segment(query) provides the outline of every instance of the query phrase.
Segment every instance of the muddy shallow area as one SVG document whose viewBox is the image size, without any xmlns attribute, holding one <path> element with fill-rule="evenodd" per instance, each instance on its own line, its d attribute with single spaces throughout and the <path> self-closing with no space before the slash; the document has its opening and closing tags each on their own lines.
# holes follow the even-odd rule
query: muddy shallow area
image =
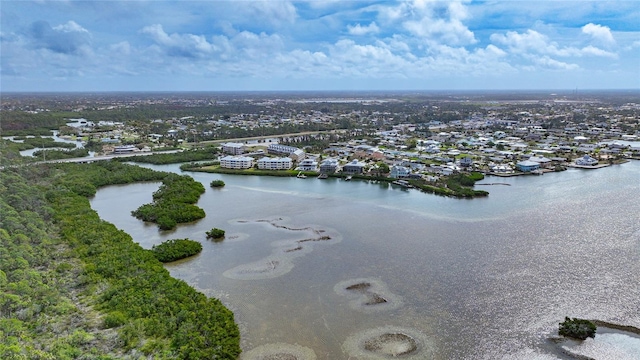
<svg viewBox="0 0 640 360">
<path fill-rule="evenodd" d="M 364 349 L 371 352 L 379 354 L 388 355 L 395 357 L 411 354 L 417 350 L 417 345 L 415 340 L 411 337 L 402 333 L 385 333 L 381 335 L 364 341 Z"/>
<path fill-rule="evenodd" d="M 433 358 L 433 345 L 425 335 L 413 329 L 391 326 L 379 327 L 381 328 L 368 329 L 354 334 L 347 339 L 343 345 L 344 350 L 348 354 L 350 359 L 396 359 L 425 360 Z"/>
<path fill-rule="evenodd" d="M 274 343 L 260 346 L 242 354 L 240 358 L 242 360 L 316 360 L 317 358 L 315 354 L 311 349 L 297 345 L 282 343 Z"/>
<path fill-rule="evenodd" d="M 374 312 L 391 310 L 396 309 L 402 306 L 402 298 L 392 293 L 384 282 L 374 278 L 357 278 L 340 282 L 334 287 L 334 291 L 338 294 L 346 297 L 350 299 L 349 305 L 353 309 L 364 312 Z"/>
<path fill-rule="evenodd" d="M 257 261 L 239 265 L 222 273 L 225 277 L 238 280 L 259 280 L 279 277 L 291 271 L 294 267 L 294 259 L 304 256 L 312 252 L 314 245 L 339 243 L 342 237 L 337 231 L 315 225 L 300 227 L 285 224 L 289 219 L 280 217 L 269 219 L 262 219 L 254 220 L 238 219 L 230 221 L 230 223 L 258 226 L 263 226 L 269 231 L 282 231 L 282 237 L 291 239 L 275 241 L 271 243 L 273 249 L 271 254 Z"/>
</svg>

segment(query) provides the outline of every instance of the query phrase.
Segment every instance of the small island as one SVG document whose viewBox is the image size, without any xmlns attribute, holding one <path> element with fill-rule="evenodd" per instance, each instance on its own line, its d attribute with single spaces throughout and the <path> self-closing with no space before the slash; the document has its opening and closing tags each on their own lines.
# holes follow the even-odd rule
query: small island
<svg viewBox="0 0 640 360">
<path fill-rule="evenodd" d="M 218 188 L 226 186 L 225 185 L 224 181 L 220 180 L 214 180 L 210 182 L 210 187 L 214 188 Z"/>
<path fill-rule="evenodd" d="M 559 324 L 559 329 L 558 331 L 559 335 L 571 338 L 582 340 L 586 340 L 588 337 L 595 338 L 597 326 L 591 321 L 583 319 L 565 317 L 565 321 Z"/>
<path fill-rule="evenodd" d="M 205 192 L 203 185 L 189 176 L 183 175 L 169 174 L 163 179 L 163 183 L 158 190 L 153 195 L 153 203 L 143 205 L 131 212 L 133 216 L 144 221 L 152 222 L 157 224 L 161 230 L 170 230 L 176 227 L 178 223 L 185 223 L 201 219 L 205 217 L 204 210 L 195 205 L 201 194 Z"/>
<path fill-rule="evenodd" d="M 221 229 L 215 228 L 212 229 L 206 232 L 207 238 L 208 239 L 220 240 L 220 239 L 224 238 L 225 234 L 225 231 Z"/>
<path fill-rule="evenodd" d="M 153 252 L 155 257 L 161 262 L 166 263 L 186 258 L 197 254 L 202 251 L 202 246 L 199 242 L 187 239 L 172 239 L 153 246 L 151 251 Z"/>
</svg>

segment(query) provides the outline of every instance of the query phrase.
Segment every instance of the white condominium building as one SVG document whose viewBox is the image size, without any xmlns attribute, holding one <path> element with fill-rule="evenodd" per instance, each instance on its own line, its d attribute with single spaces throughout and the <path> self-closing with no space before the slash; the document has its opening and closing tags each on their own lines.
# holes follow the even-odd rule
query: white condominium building
<svg viewBox="0 0 640 360">
<path fill-rule="evenodd" d="M 247 169 L 253 167 L 253 158 L 249 157 L 237 156 L 227 156 L 220 159 L 220 165 L 222 168 L 239 169 Z"/>
<path fill-rule="evenodd" d="M 240 143 L 236 143 L 228 142 L 230 143 L 226 143 L 222 144 L 222 151 L 227 154 L 238 155 L 242 154 L 246 151 L 246 147 L 244 144 Z"/>
<path fill-rule="evenodd" d="M 292 160 L 296 161 L 300 161 L 306 157 L 304 151 L 296 147 L 278 144 L 270 144 L 267 149 L 267 152 L 270 154 L 284 155 L 289 156 Z"/>
<path fill-rule="evenodd" d="M 258 169 L 271 170 L 287 170 L 291 168 L 293 164 L 292 158 L 285 157 L 279 158 L 275 158 L 263 157 L 257 161 Z"/>
</svg>

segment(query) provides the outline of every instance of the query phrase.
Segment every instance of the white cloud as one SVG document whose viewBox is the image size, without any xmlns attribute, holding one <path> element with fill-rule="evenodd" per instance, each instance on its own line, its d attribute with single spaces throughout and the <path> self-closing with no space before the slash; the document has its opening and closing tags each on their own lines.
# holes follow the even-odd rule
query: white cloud
<svg viewBox="0 0 640 360">
<path fill-rule="evenodd" d="M 531 58 L 534 63 L 544 68 L 554 70 L 576 70 L 580 68 L 577 64 L 572 64 L 555 60 L 547 56 L 539 57 L 535 56 Z"/>
<path fill-rule="evenodd" d="M 281 38 L 277 35 L 268 35 L 264 33 L 256 34 L 248 31 L 244 31 L 231 38 L 230 41 L 231 45 L 236 49 L 242 51 L 244 55 L 254 59 L 268 57 L 282 50 L 284 46 Z"/>
<path fill-rule="evenodd" d="M 456 1 L 446 2 L 434 0 L 414 0 L 402 2 L 400 5 L 393 7 L 381 7 L 379 11 L 381 21 L 392 23 L 400 22 L 403 29 L 412 35 L 430 44 L 465 45 L 473 44 L 477 42 L 474 33 L 462 22 L 469 17 L 469 13 L 464 3 L 469 1 Z"/>
<path fill-rule="evenodd" d="M 600 49 L 596 47 L 592 46 L 588 46 L 581 49 L 581 53 L 587 55 L 599 56 L 600 57 L 618 58 L 618 54 Z"/>
<path fill-rule="evenodd" d="M 264 21 L 276 26 L 294 23 L 297 17 L 297 12 L 295 7 L 290 1 L 272 0 L 262 0 L 260 1 L 246 1 L 240 2 L 240 6 L 246 7 L 251 16 L 256 19 L 260 19 L 260 21 Z"/>
<path fill-rule="evenodd" d="M 378 26 L 377 26 L 375 22 L 371 22 L 369 25 L 365 26 L 360 25 L 359 23 L 354 26 L 350 25 L 348 25 L 348 30 L 349 34 L 358 36 L 378 33 L 380 30 Z"/>
<path fill-rule="evenodd" d="M 490 40 L 496 43 L 504 45 L 508 48 L 509 52 L 515 54 L 520 55 L 539 54 L 563 57 L 580 57 L 584 56 L 617 57 L 617 54 L 600 49 L 592 46 L 588 46 L 583 48 L 579 48 L 568 46 L 563 47 L 552 41 L 546 36 L 536 31 L 530 29 L 523 33 L 519 33 L 514 31 L 509 31 L 505 34 L 497 34 L 495 33 L 490 36 Z"/>
<path fill-rule="evenodd" d="M 593 39 L 597 41 L 601 44 L 606 46 L 610 46 L 615 45 L 616 42 L 613 36 L 609 27 L 590 23 L 582 27 L 582 32 L 585 34 L 590 35 Z"/>
<path fill-rule="evenodd" d="M 110 51 L 117 55 L 129 55 L 131 52 L 131 47 L 129 43 L 125 41 L 119 43 L 110 45 L 109 47 Z"/>
<path fill-rule="evenodd" d="M 142 28 L 141 33 L 148 35 L 159 45 L 165 50 L 168 55 L 173 56 L 192 58 L 198 58 L 212 53 L 215 49 L 213 45 L 207 41 L 205 37 L 201 35 L 185 34 L 178 34 L 174 33 L 169 35 L 164 30 L 161 24 L 155 24 Z"/>
<path fill-rule="evenodd" d="M 61 32 L 71 33 L 75 32 L 78 33 L 89 33 L 89 31 L 73 21 L 69 21 L 65 24 L 62 24 L 54 27 L 51 29 Z"/>
</svg>

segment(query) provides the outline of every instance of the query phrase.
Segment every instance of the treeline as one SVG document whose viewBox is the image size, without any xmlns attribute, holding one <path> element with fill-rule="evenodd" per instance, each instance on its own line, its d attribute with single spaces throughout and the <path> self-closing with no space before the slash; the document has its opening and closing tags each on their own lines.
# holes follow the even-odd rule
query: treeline
<svg viewBox="0 0 640 360">
<path fill-rule="evenodd" d="M 91 197 L 95 195 L 98 187 L 116 184 L 126 184 L 138 181 L 161 181 L 169 175 L 169 173 L 153 171 L 153 170 L 111 161 L 102 161 L 91 164 L 60 164 L 57 166 L 63 166 L 67 173 L 65 177 L 58 179 L 59 183 L 73 192 L 86 197 Z"/>
<path fill-rule="evenodd" d="M 22 144 L 18 143 L 8 140 L 0 138 L 0 166 L 9 166 L 35 161 L 35 159 L 31 157 L 24 157 L 19 154 L 23 150 L 21 146 Z"/>
<path fill-rule="evenodd" d="M 0 171 L 0 270 L 0 359 L 74 359 L 80 357 L 98 359 L 129 358 L 143 356 L 156 359 L 236 359 L 240 353 L 238 329 L 233 319 L 233 314 L 216 299 L 209 299 L 180 280 L 173 279 L 149 250 L 144 250 L 125 233 L 101 219 L 90 207 L 85 186 L 77 187 L 78 193 L 67 186 L 78 181 L 93 187 L 139 181 L 166 176 L 166 174 L 123 164 L 103 162 L 99 164 L 62 164 L 22 167 Z"/>
<path fill-rule="evenodd" d="M 89 155 L 89 151 L 84 148 L 78 148 L 71 150 L 39 150 L 34 152 L 33 155 L 35 157 L 42 157 L 47 160 L 57 160 L 64 159 L 85 157 Z"/>
<path fill-rule="evenodd" d="M 50 130 L 55 130 L 66 124 L 66 118 L 72 117 L 76 117 L 78 113 L 58 112 L 42 112 L 35 114 L 22 111 L 2 111 L 2 124 L 3 136 L 30 135 L 51 135 Z"/>
<path fill-rule="evenodd" d="M 7 141 L 7 145 L 8 144 L 12 143 L 13 146 L 20 151 L 33 149 L 36 148 L 61 148 L 72 149 L 76 147 L 76 145 L 72 143 L 62 142 L 56 142 L 53 138 L 49 137 L 39 137 L 31 137 L 22 139 L 22 142 Z"/>
<path fill-rule="evenodd" d="M 65 142 L 59 142 L 50 137 L 28 137 L 23 140 L 23 144 L 27 144 L 33 148 L 61 148 L 72 149 L 76 147 L 76 144 Z"/>
<path fill-rule="evenodd" d="M 160 187 L 153 195 L 153 203 L 149 204 L 144 204 L 137 209 L 132 211 L 132 215 L 141 220 L 157 223 L 160 229 L 165 230 L 173 229 L 179 223 L 184 223 L 194 221 L 205 217 L 205 211 L 195 205 L 201 194 L 205 192 L 204 186 L 189 176 L 184 175 L 170 174 L 163 179 L 163 183 Z"/>
</svg>

